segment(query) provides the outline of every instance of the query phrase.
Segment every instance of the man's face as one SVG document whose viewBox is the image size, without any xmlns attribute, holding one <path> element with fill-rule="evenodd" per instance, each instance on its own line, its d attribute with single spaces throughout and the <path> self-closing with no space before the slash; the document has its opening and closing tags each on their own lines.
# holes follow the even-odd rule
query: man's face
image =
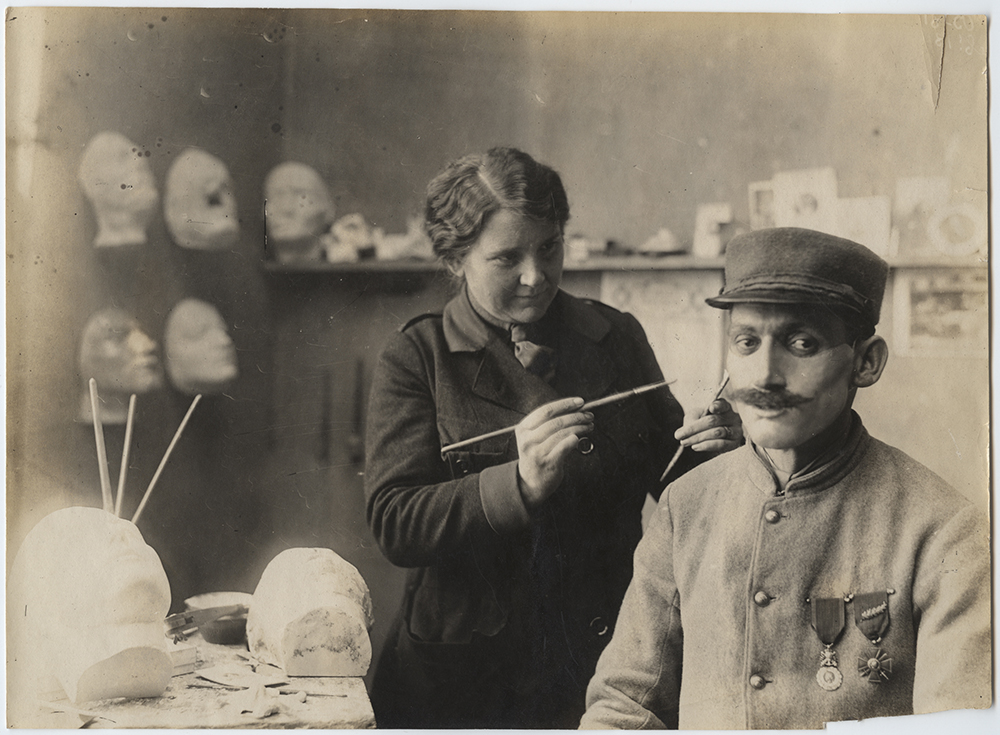
<svg viewBox="0 0 1000 735">
<path fill-rule="evenodd" d="M 854 365 L 854 349 L 847 341 L 847 329 L 840 319 L 821 307 L 805 305 L 737 304 L 731 310 L 727 337 L 728 351 L 727 367 L 730 377 L 731 397 L 742 420 L 746 433 L 757 445 L 771 449 L 792 449 L 812 438 L 832 424 L 851 404 L 856 389 L 852 381 Z"/>
</svg>

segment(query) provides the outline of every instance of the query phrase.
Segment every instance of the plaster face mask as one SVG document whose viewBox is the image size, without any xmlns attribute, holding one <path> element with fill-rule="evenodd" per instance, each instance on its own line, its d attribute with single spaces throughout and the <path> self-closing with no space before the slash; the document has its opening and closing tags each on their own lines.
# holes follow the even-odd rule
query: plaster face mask
<svg viewBox="0 0 1000 735">
<path fill-rule="evenodd" d="M 128 397 L 131 393 L 142 394 L 163 386 L 162 367 L 156 351 L 157 344 L 143 332 L 137 321 L 121 309 L 112 307 L 95 313 L 85 327 L 81 341 L 79 360 L 80 373 L 85 383 L 92 377 L 96 380 L 101 400 L 100 409 L 103 422 L 122 423 L 126 416 Z M 89 391 L 85 389 L 81 407 L 81 419 L 92 420 Z"/>
<path fill-rule="evenodd" d="M 52 686 L 53 677 L 72 702 L 118 697 L 148 697 L 163 694 L 173 670 L 167 650 L 164 621 L 171 599 L 169 583 L 157 553 L 146 544 L 136 525 L 98 508 L 70 507 L 50 513 L 28 533 L 17 555 L 11 573 L 7 601 L 23 613 L 11 619 L 16 631 L 12 639 L 17 651 L 17 675 L 14 683 L 27 695 Z"/>
<path fill-rule="evenodd" d="M 177 304 L 167 319 L 164 335 L 167 372 L 171 382 L 178 390 L 189 395 L 218 393 L 238 376 L 238 366 L 235 347 L 226 329 L 226 325 L 220 314 L 211 304 L 195 299 L 185 299 Z"/>
<path fill-rule="evenodd" d="M 174 241 L 181 247 L 202 250 L 216 250 L 229 248 L 237 241 L 239 230 L 237 209 L 232 180 L 224 162 L 203 150 L 191 148 L 181 154 L 167 173 L 164 212 L 167 226 Z"/>
<path fill-rule="evenodd" d="M 327 229 L 334 219 L 334 206 L 325 182 L 313 168 L 299 162 L 286 162 L 275 167 L 267 176 L 264 187 L 265 201 L 265 218 L 268 237 L 280 243 L 318 236 Z"/>
<path fill-rule="evenodd" d="M 78 172 L 78 179 L 85 195 L 93 206 L 98 228 L 94 243 L 94 247 L 112 247 L 144 244 L 147 240 L 146 229 L 158 202 L 158 194 L 149 162 L 135 144 L 117 132 L 102 132 L 93 137 L 86 146 Z"/>
</svg>

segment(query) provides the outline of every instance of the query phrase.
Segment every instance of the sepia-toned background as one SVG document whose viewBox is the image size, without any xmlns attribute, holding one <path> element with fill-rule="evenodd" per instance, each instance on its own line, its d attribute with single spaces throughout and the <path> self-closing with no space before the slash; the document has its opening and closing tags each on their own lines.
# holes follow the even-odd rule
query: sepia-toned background
<svg viewBox="0 0 1000 735">
<path fill-rule="evenodd" d="M 702 302 L 721 287 L 721 258 L 691 253 L 704 234 L 696 225 L 701 205 L 726 204 L 732 213 L 719 238 L 771 218 L 808 217 L 810 212 L 773 210 L 749 192 L 765 191 L 771 204 L 857 200 L 860 213 L 833 223 L 871 237 L 892 265 L 880 328 L 892 352 L 880 384 L 861 393 L 856 405 L 872 434 L 917 457 L 986 510 L 988 499 L 987 124 L 985 19 L 961 16 L 518 13 L 312 10 L 14 8 L 7 17 L 7 568 L 25 534 L 45 513 L 69 505 L 101 504 L 93 429 L 76 417 L 85 378 L 76 366 L 80 335 L 91 313 L 109 305 L 123 306 L 160 342 L 169 309 L 188 295 L 209 301 L 221 311 L 238 349 L 240 379 L 224 394 L 202 400 L 138 524 L 167 569 L 176 610 L 189 595 L 220 590 L 252 591 L 269 559 L 291 546 L 329 546 L 360 568 L 375 598 L 375 655 L 401 593 L 403 573 L 383 560 L 366 528 L 362 495 L 364 403 L 372 367 L 389 334 L 413 315 L 442 308 L 451 284 L 433 264 L 372 262 L 276 265 L 266 247 L 262 188 L 267 171 L 285 159 L 309 163 L 326 179 L 340 215 L 360 212 L 372 227 L 399 234 L 421 210 L 425 183 L 450 158 L 498 144 L 519 146 L 561 172 L 572 205 L 568 231 L 613 253 L 567 264 L 564 288 L 636 313 L 685 405 L 718 383 L 722 371 L 721 316 Z M 76 172 L 85 143 L 102 130 L 119 131 L 147 152 L 162 197 L 166 170 L 184 149 L 197 146 L 224 160 L 233 176 L 240 217 L 240 241 L 224 253 L 196 253 L 175 246 L 159 213 L 149 225 L 147 246 L 128 255 L 94 250 L 95 216 L 79 185 Z M 130 516 L 191 400 L 168 386 L 140 398 L 124 508 Z M 656 256 L 635 253 L 665 228 L 678 252 Z M 106 427 L 111 473 L 116 474 L 123 439 L 121 427 Z"/>
</svg>

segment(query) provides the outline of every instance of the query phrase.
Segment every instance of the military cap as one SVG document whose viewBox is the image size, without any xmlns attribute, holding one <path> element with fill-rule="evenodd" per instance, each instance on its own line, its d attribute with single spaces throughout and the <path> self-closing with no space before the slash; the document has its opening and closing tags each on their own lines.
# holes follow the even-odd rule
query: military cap
<svg viewBox="0 0 1000 735">
<path fill-rule="evenodd" d="M 718 296 L 706 299 L 707 303 L 715 308 L 726 309 L 737 303 L 822 304 L 850 311 L 865 319 L 872 328 L 877 324 L 888 273 L 888 264 L 866 247 L 850 240 L 821 232 L 800 228 L 786 227 L 752 231 L 735 237 L 727 245 L 723 288 Z"/>
</svg>

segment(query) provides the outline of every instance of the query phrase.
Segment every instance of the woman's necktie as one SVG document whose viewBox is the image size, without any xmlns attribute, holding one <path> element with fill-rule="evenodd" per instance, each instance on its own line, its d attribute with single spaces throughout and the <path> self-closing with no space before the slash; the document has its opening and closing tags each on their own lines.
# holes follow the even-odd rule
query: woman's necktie
<svg viewBox="0 0 1000 735">
<path fill-rule="evenodd" d="M 514 348 L 514 355 L 527 371 L 551 383 L 555 376 L 557 361 L 556 351 L 552 348 L 532 341 L 532 325 L 514 324 L 511 328 L 510 333 Z"/>
</svg>

